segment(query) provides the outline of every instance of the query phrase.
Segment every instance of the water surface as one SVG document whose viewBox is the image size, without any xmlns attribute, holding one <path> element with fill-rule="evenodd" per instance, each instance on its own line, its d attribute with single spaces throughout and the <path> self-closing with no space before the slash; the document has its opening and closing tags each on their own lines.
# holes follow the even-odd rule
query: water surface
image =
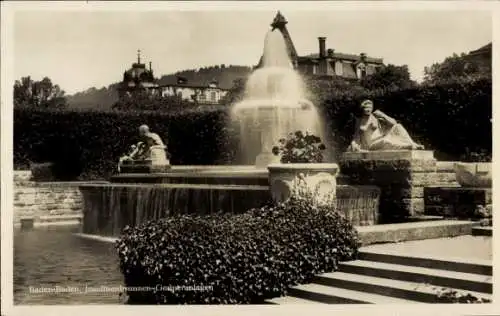
<svg viewBox="0 0 500 316">
<path fill-rule="evenodd" d="M 41 228 L 28 231 L 22 231 L 17 228 L 14 232 L 14 279 L 14 304 L 44 305 L 63 304 L 121 304 L 123 300 L 116 289 L 123 285 L 123 277 L 119 270 L 118 259 L 114 248 L 115 244 L 85 239 L 72 235 L 79 229 L 66 227 L 58 227 L 56 228 Z M 90 292 L 97 288 L 98 292 Z"/>
</svg>

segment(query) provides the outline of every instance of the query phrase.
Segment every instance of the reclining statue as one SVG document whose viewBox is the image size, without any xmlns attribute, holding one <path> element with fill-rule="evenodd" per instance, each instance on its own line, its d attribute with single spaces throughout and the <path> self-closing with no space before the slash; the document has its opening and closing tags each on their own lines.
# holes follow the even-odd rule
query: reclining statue
<svg viewBox="0 0 500 316">
<path fill-rule="evenodd" d="M 370 100 L 366 100 L 361 103 L 362 116 L 356 119 L 356 130 L 352 141 L 347 150 L 351 152 L 372 151 L 395 150 L 423 150 L 425 146 L 415 143 L 408 133 L 405 128 L 394 119 L 388 116 L 379 110 L 373 111 L 373 102 Z"/>
<path fill-rule="evenodd" d="M 167 157 L 167 148 L 158 134 L 150 132 L 148 125 L 141 125 L 139 128 L 139 132 L 141 141 L 136 144 L 131 146 L 129 152 L 119 159 L 118 168 L 119 173 L 122 165 L 128 162 L 147 162 L 156 165 L 169 165 L 169 161 Z"/>
</svg>

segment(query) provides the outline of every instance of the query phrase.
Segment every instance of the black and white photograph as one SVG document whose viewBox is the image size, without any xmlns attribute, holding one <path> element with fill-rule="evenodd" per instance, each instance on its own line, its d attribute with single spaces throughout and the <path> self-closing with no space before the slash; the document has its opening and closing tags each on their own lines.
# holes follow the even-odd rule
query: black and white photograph
<svg viewBox="0 0 500 316">
<path fill-rule="evenodd" d="M 18 315 L 20 308 L 75 306 L 214 305 L 249 305 L 287 314 L 283 308 L 310 313 L 317 307 L 382 305 L 392 315 L 396 306 L 450 308 L 458 313 L 478 315 L 495 311 L 493 272 L 493 114 L 494 40 L 496 3 L 486 1 L 428 2 L 423 10 L 404 1 L 344 2 L 205 2 L 7 1 L 2 4 L 2 174 L 2 315 Z"/>
</svg>

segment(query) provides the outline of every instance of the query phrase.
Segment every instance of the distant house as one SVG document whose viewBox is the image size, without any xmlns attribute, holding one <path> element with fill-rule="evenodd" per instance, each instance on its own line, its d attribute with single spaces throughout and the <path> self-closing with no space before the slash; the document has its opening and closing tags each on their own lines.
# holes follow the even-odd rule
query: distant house
<svg viewBox="0 0 500 316">
<path fill-rule="evenodd" d="M 203 105 L 216 105 L 220 104 L 226 94 L 230 90 L 220 87 L 218 81 L 214 79 L 208 82 L 201 81 L 180 76 L 176 76 L 175 78 L 170 78 L 160 83 L 157 88 L 162 96 L 177 96 L 182 99 L 191 102 Z"/>
<path fill-rule="evenodd" d="M 137 59 L 137 63 L 133 63 L 130 69 L 126 70 L 123 75 L 123 79 L 117 88 L 120 100 L 131 97 L 139 93 L 144 93 L 153 94 L 157 93 L 157 89 L 158 85 L 157 81 L 154 77 L 151 62 L 149 64 L 149 69 L 147 69 L 145 64 L 141 63 L 140 51 L 139 49 Z"/>
<path fill-rule="evenodd" d="M 483 72 L 483 73 L 492 71 L 492 42 L 476 50 L 474 50 L 462 57 L 464 59 L 471 64 L 477 67 L 479 72 Z"/>
<path fill-rule="evenodd" d="M 124 72 L 122 81 L 117 88 L 119 96 L 119 100 L 125 100 L 133 97 L 139 94 L 145 94 L 154 97 L 167 97 L 176 96 L 182 99 L 196 104 L 207 105 L 219 105 L 228 92 L 231 87 L 221 87 L 216 79 L 207 81 L 179 76 L 167 76 L 158 81 L 154 76 L 150 61 L 148 70 L 145 65 L 141 61 L 140 51 L 138 51 L 137 62 L 132 64 L 131 68 Z"/>
<path fill-rule="evenodd" d="M 319 45 L 318 53 L 302 56 L 298 55 L 290 35 L 286 26 L 288 22 L 279 11 L 271 24 L 273 30 L 277 29 L 283 34 L 288 52 L 290 58 L 295 68 L 303 74 L 326 78 L 340 77 L 348 79 L 361 79 L 366 76 L 375 73 L 377 69 L 384 66 L 382 58 L 376 58 L 368 56 L 364 53 L 356 54 L 349 54 L 337 52 L 333 49 L 326 49 L 326 37 L 318 37 Z M 261 66 L 261 60 L 257 67 Z"/>
</svg>

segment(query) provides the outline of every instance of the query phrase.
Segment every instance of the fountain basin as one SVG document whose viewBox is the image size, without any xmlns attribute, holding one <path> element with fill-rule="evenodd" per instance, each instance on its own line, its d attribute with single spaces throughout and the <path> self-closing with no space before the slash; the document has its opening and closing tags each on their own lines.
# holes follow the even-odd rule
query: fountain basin
<svg viewBox="0 0 500 316">
<path fill-rule="evenodd" d="M 125 226 L 135 226 L 151 220 L 156 220 L 179 214 L 190 214 L 205 215 L 212 214 L 222 211 L 228 213 L 240 213 L 252 208 L 258 207 L 270 200 L 269 190 L 267 186 L 243 185 L 214 185 L 192 184 L 112 184 L 96 184 L 79 186 L 83 196 L 83 233 L 105 236 L 119 236 Z"/>
<path fill-rule="evenodd" d="M 333 173 L 337 178 L 338 168 L 335 164 L 285 164 L 270 166 L 270 170 L 251 166 L 173 166 L 171 170 L 163 173 L 121 174 L 112 178 L 113 183 L 87 184 L 79 186 L 83 199 L 83 233 L 117 237 L 126 225 L 138 225 L 147 221 L 168 217 L 177 214 L 212 214 L 219 211 L 230 213 L 240 213 L 255 207 L 260 207 L 272 201 L 272 192 L 269 179 L 276 177 L 289 177 L 290 173 L 295 174 L 301 170 L 308 169 L 306 173 L 314 180 L 314 174 L 327 173 L 329 178 Z M 337 210 L 357 226 L 378 224 L 378 205 L 380 197 L 380 188 L 373 186 L 336 185 Z"/>
<path fill-rule="evenodd" d="M 111 177 L 111 182 L 116 183 L 174 183 L 195 184 L 236 185 L 255 185 L 268 186 L 268 170 L 265 168 L 258 168 L 252 165 L 230 166 L 219 165 L 221 166 L 172 166 L 168 171 L 153 173 L 123 173 Z"/>
<path fill-rule="evenodd" d="M 463 187 L 467 187 L 492 188 L 492 167 L 491 163 L 485 163 L 481 162 L 473 163 L 456 162 L 454 165 L 454 170 L 456 175 L 456 179 L 459 184 Z"/>
</svg>

